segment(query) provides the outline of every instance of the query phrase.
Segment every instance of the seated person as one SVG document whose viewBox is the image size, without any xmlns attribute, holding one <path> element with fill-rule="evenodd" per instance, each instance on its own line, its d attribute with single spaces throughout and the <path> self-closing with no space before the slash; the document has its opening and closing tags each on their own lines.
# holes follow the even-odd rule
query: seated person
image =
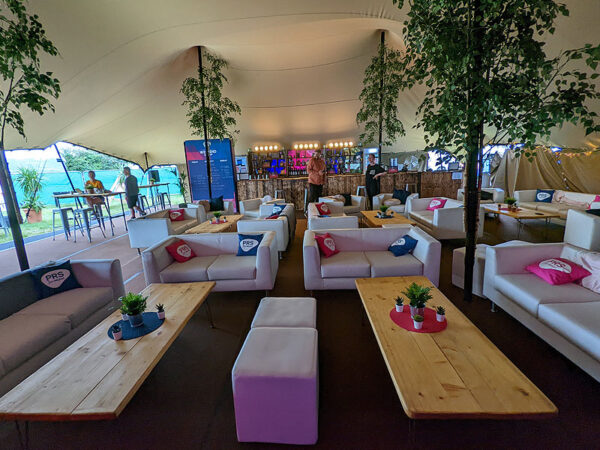
<svg viewBox="0 0 600 450">
<path fill-rule="evenodd" d="M 95 173 L 92 169 L 88 173 L 89 178 L 84 185 L 86 193 L 99 193 L 110 192 L 105 189 L 102 182 L 95 177 Z M 94 196 L 92 197 L 85 197 L 86 201 L 90 207 L 94 208 L 94 205 L 103 204 L 104 202 L 104 196 Z"/>
</svg>

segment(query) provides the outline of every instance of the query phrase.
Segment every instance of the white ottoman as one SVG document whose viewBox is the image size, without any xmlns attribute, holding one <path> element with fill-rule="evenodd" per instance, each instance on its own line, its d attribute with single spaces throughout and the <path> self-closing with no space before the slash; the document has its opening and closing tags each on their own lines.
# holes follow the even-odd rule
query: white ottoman
<svg viewBox="0 0 600 450">
<path fill-rule="evenodd" d="M 489 245 L 485 244 L 476 244 L 475 261 L 473 271 L 473 282 L 472 293 L 483 298 L 483 289 L 485 266 L 486 250 Z M 466 247 L 456 248 L 453 252 L 452 271 L 452 284 L 463 289 L 464 289 L 464 263 Z M 527 244 L 527 242 L 515 240 L 496 245 L 500 247 L 506 246 Z"/>
<path fill-rule="evenodd" d="M 239 442 L 262 442 L 307 445 L 315 444 L 318 437 L 318 359 L 317 330 L 309 328 L 273 328 L 251 328 L 232 370 L 232 379 L 237 435 Z"/>
<path fill-rule="evenodd" d="M 250 328 L 267 327 L 297 327 L 316 328 L 316 299 L 309 297 L 266 297 L 261 300 Z"/>
</svg>

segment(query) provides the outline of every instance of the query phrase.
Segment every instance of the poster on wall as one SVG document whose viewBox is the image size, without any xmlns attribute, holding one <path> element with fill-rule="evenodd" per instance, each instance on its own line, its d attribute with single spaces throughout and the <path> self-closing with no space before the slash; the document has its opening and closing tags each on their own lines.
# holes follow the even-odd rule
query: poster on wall
<svg viewBox="0 0 600 450">
<path fill-rule="evenodd" d="M 212 197 L 215 198 L 222 196 L 224 201 L 232 201 L 234 206 L 234 211 L 237 211 L 236 196 L 236 188 L 233 153 L 230 140 L 209 139 L 211 175 L 211 185 Z M 191 140 L 184 142 L 184 146 L 192 200 L 209 200 L 208 180 L 206 159 L 205 140 Z"/>
</svg>

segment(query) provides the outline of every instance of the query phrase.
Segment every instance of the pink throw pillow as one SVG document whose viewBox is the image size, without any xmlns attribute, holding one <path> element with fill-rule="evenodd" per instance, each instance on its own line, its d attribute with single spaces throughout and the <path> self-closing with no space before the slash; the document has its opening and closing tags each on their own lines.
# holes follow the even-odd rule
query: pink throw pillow
<svg viewBox="0 0 600 450">
<path fill-rule="evenodd" d="M 550 258 L 530 265 L 526 267 L 526 270 L 536 275 L 551 285 L 559 285 L 574 282 L 590 275 L 590 272 L 569 260 L 562 258 Z"/>
<path fill-rule="evenodd" d="M 592 203 L 600 203 L 600 195 L 596 195 L 596 196 L 593 201 L 589 204 L 587 209 L 591 209 Z"/>
<path fill-rule="evenodd" d="M 447 201 L 447 199 L 435 198 L 433 198 L 427 208 L 427 210 L 433 211 L 436 209 L 443 208 Z"/>
<path fill-rule="evenodd" d="M 582 265 L 585 269 L 591 272 L 591 274 L 581 280 L 581 285 L 586 288 L 591 290 L 596 293 L 600 294 L 600 253 L 594 252 L 585 252 L 581 254 Z"/>
<path fill-rule="evenodd" d="M 330 214 L 330 210 L 328 205 L 326 203 L 322 202 L 320 203 L 316 203 L 315 205 L 320 215 L 328 215 Z"/>
<path fill-rule="evenodd" d="M 335 242 L 328 232 L 322 235 L 314 235 L 322 255 L 327 258 L 339 253 L 339 251 L 336 247 Z"/>
</svg>

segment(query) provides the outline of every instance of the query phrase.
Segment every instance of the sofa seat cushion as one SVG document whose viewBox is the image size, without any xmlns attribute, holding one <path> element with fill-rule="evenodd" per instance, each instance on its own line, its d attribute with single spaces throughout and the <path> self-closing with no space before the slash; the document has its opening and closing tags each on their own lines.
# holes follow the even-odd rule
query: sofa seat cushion
<svg viewBox="0 0 600 450">
<path fill-rule="evenodd" d="M 540 203 L 536 202 L 520 202 L 518 203 L 519 207 L 531 210 L 537 210 L 538 205 L 540 205 Z"/>
<path fill-rule="evenodd" d="M 554 213 L 558 213 L 562 211 L 570 209 L 565 205 L 563 205 L 555 203 L 545 203 L 541 202 L 537 207 L 537 211 L 539 211 L 554 214 Z"/>
<path fill-rule="evenodd" d="M 397 205 L 393 206 L 390 206 L 388 209 L 395 212 L 395 213 L 404 214 L 406 207 L 406 205 Z"/>
<path fill-rule="evenodd" d="M 581 286 L 573 283 L 558 285 L 551 285 L 541 279 L 535 275 L 531 274 L 513 274 L 511 275 L 496 275 L 494 279 L 495 288 L 508 298 L 536 317 L 538 316 L 538 308 L 540 304 L 559 303 L 575 303 L 600 301 L 600 294 L 596 294 Z"/>
<path fill-rule="evenodd" d="M 231 254 L 217 256 L 215 260 L 208 269 L 208 279 L 212 281 L 221 280 L 240 280 L 245 279 L 250 280 L 256 278 L 256 256 L 238 256 Z"/>
<path fill-rule="evenodd" d="M 598 323 L 600 319 L 600 302 L 589 302 L 585 303 L 553 304 L 539 305 L 539 320 L 598 360 L 600 360 L 600 333 L 598 333 Z"/>
<path fill-rule="evenodd" d="M 391 198 L 390 198 L 385 200 L 384 199 L 383 204 L 386 206 L 395 206 L 402 205 L 402 203 L 399 199 Z"/>
<path fill-rule="evenodd" d="M 182 234 L 188 229 L 197 224 L 197 221 L 193 219 L 185 219 L 187 220 L 183 220 L 176 222 L 172 222 L 171 225 L 173 230 L 175 234 Z"/>
<path fill-rule="evenodd" d="M 17 368 L 23 363 L 40 352 L 71 331 L 71 323 L 65 315 L 40 314 L 41 315 L 15 314 L 0 321 L 0 358 L 2 369 L 7 373 Z M 49 296 L 48 300 L 53 299 Z"/>
<path fill-rule="evenodd" d="M 406 276 L 419 275 L 423 275 L 423 264 L 415 257 L 411 254 L 407 254 L 397 257 L 393 255 L 390 251 L 369 251 L 364 253 L 371 266 L 371 277 Z"/>
<path fill-rule="evenodd" d="M 108 306 L 113 299 L 113 291 L 111 287 L 94 287 L 92 288 L 79 288 L 66 291 L 38 301 L 16 313 L 16 315 L 32 315 L 39 316 L 44 315 L 63 316 L 69 321 L 73 329 L 77 327 L 89 317 L 102 308 Z M 107 307 L 106 312 L 107 317 L 110 313 Z"/>
<path fill-rule="evenodd" d="M 321 276 L 324 278 L 354 278 L 371 277 L 370 264 L 363 252 L 341 252 L 328 258 L 321 258 Z"/>
<path fill-rule="evenodd" d="M 216 260 L 217 256 L 197 256 L 183 263 L 178 262 L 174 262 L 161 271 L 159 275 L 162 283 L 167 283 L 190 282 L 208 281 L 208 269 L 212 263 Z"/>
<path fill-rule="evenodd" d="M 434 211 L 428 210 L 420 210 L 418 211 L 411 211 L 410 216 L 415 220 L 422 223 L 429 225 L 433 225 Z"/>
<path fill-rule="evenodd" d="M 360 207 L 357 205 L 350 205 L 348 206 L 344 206 L 344 214 L 355 214 L 360 213 Z"/>
</svg>

